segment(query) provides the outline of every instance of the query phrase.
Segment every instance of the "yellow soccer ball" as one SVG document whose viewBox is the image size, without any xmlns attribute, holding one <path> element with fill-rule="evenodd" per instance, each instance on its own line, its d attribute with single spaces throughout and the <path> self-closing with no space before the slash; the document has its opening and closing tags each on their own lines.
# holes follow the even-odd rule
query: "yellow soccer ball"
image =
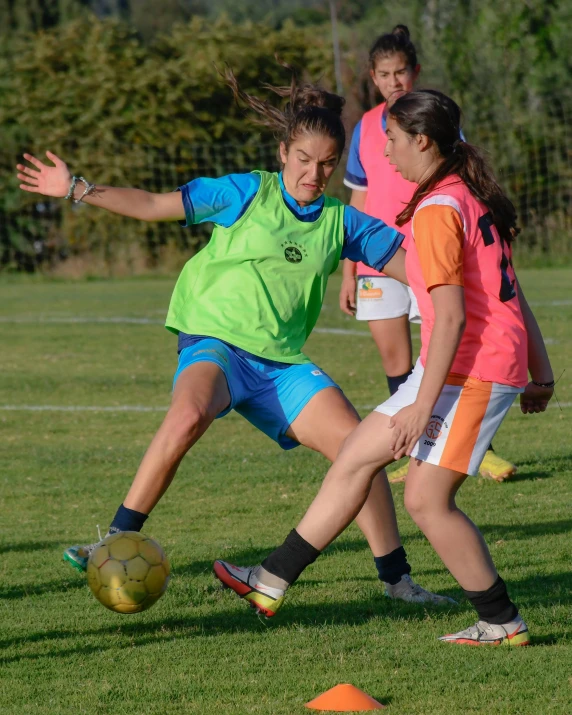
<svg viewBox="0 0 572 715">
<path fill-rule="evenodd" d="M 120 532 L 108 536 L 94 549 L 89 558 L 87 569 L 87 577 L 89 586 L 97 600 L 109 609 L 122 614 L 136 613 L 150 608 L 166 591 L 170 577 L 170 567 L 169 562 L 161 546 L 155 541 L 137 532 Z"/>
</svg>

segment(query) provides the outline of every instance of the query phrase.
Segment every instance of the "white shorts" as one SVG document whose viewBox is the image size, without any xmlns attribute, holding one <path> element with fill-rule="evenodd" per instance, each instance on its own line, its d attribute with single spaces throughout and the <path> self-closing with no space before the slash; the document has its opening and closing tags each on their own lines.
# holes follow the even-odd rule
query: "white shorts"
<svg viewBox="0 0 572 715">
<path fill-rule="evenodd" d="M 516 395 L 523 392 L 523 388 L 516 388 L 496 383 L 478 381 L 474 378 L 451 373 L 438 399 L 426 429 L 410 455 L 422 461 L 470 475 L 476 475 L 485 454 L 503 419 L 514 402 Z M 419 359 L 412 373 L 393 395 L 374 410 L 392 417 L 401 409 L 412 404 L 417 396 L 424 370 Z"/>
<path fill-rule="evenodd" d="M 421 321 L 416 298 L 410 288 L 402 283 L 387 276 L 358 276 L 356 302 L 357 306 L 356 319 L 361 321 L 382 320 L 396 318 L 407 315 L 410 322 L 420 323 Z"/>
</svg>

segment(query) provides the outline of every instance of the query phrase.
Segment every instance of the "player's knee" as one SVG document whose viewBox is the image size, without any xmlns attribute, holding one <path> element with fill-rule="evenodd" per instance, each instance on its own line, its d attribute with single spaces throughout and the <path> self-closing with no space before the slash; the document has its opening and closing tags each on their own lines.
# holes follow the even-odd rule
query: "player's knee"
<svg viewBox="0 0 572 715">
<path fill-rule="evenodd" d="M 185 443 L 191 441 L 199 435 L 203 433 L 211 423 L 212 419 L 207 408 L 192 403 L 181 406 L 172 406 L 166 418 L 169 423 L 169 430 L 172 437 L 178 442 Z"/>
<path fill-rule="evenodd" d="M 404 505 L 407 511 L 415 523 L 421 528 L 423 524 L 429 516 L 431 509 L 428 501 L 420 490 L 406 489 L 404 496 Z"/>
</svg>

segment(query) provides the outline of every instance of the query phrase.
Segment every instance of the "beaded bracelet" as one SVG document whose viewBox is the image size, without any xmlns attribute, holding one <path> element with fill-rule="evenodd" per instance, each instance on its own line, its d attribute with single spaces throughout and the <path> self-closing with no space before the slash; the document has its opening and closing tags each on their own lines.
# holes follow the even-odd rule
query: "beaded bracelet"
<svg viewBox="0 0 572 715">
<path fill-rule="evenodd" d="M 73 199 L 74 203 L 79 203 L 83 200 L 85 196 L 90 194 L 91 192 L 95 190 L 96 186 L 94 184 L 90 184 L 83 176 L 79 176 L 77 180 L 83 183 L 85 187 L 84 191 L 81 196 L 77 199 Z"/>
<path fill-rule="evenodd" d="M 65 198 L 67 200 L 71 198 L 75 204 L 79 203 L 83 200 L 86 195 L 88 195 L 96 189 L 96 185 L 89 183 L 83 176 L 77 177 L 74 175 L 71 182 L 68 192 Z M 83 183 L 85 187 L 84 191 L 81 196 L 77 199 L 73 198 L 73 195 L 78 182 Z"/>
<path fill-rule="evenodd" d="M 71 182 L 67 195 L 65 196 L 65 200 L 68 200 L 73 197 L 73 194 L 75 190 L 77 184 L 77 180 L 78 180 L 76 176 L 73 176 Z"/>
<path fill-rule="evenodd" d="M 555 382 L 553 379 L 551 382 L 547 383 L 541 383 L 534 380 L 531 380 L 533 384 L 539 387 L 546 388 L 552 388 L 555 386 Z"/>
</svg>

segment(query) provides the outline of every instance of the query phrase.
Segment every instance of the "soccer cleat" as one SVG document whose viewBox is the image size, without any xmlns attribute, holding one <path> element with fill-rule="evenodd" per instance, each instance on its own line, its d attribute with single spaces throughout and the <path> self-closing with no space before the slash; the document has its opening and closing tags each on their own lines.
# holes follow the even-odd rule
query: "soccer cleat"
<svg viewBox="0 0 572 715">
<path fill-rule="evenodd" d="M 394 585 L 384 582 L 386 590 L 385 594 L 389 597 L 407 602 L 420 604 L 424 603 L 441 606 L 446 605 L 458 605 L 454 599 L 427 591 L 412 580 L 409 574 L 402 576 L 400 581 Z"/>
<path fill-rule="evenodd" d="M 500 625 L 494 624 L 484 621 L 479 621 L 474 625 L 460 632 L 439 637 L 440 641 L 458 644 L 475 646 L 490 645 L 521 646 L 525 646 L 530 644 L 530 638 L 527 625 L 518 614 L 515 619 L 508 623 Z"/>
<path fill-rule="evenodd" d="M 517 471 L 516 466 L 504 459 L 500 457 L 492 450 L 487 450 L 479 469 L 480 476 L 489 477 L 498 482 L 502 482 L 512 477 Z"/>
<path fill-rule="evenodd" d="M 402 466 L 393 471 L 388 473 L 388 481 L 391 483 L 400 483 L 405 481 L 409 466 L 409 459 Z"/>
<path fill-rule="evenodd" d="M 230 588 L 260 613 L 268 617 L 274 616 L 283 603 L 285 590 L 266 586 L 258 581 L 256 575 L 258 567 L 240 567 L 218 559 L 213 566 L 214 573 L 224 586 Z"/>
<path fill-rule="evenodd" d="M 75 569 L 81 572 L 86 572 L 89 557 L 98 544 L 99 542 L 87 545 L 77 545 L 69 547 L 63 552 L 63 560 L 71 565 Z"/>
</svg>

